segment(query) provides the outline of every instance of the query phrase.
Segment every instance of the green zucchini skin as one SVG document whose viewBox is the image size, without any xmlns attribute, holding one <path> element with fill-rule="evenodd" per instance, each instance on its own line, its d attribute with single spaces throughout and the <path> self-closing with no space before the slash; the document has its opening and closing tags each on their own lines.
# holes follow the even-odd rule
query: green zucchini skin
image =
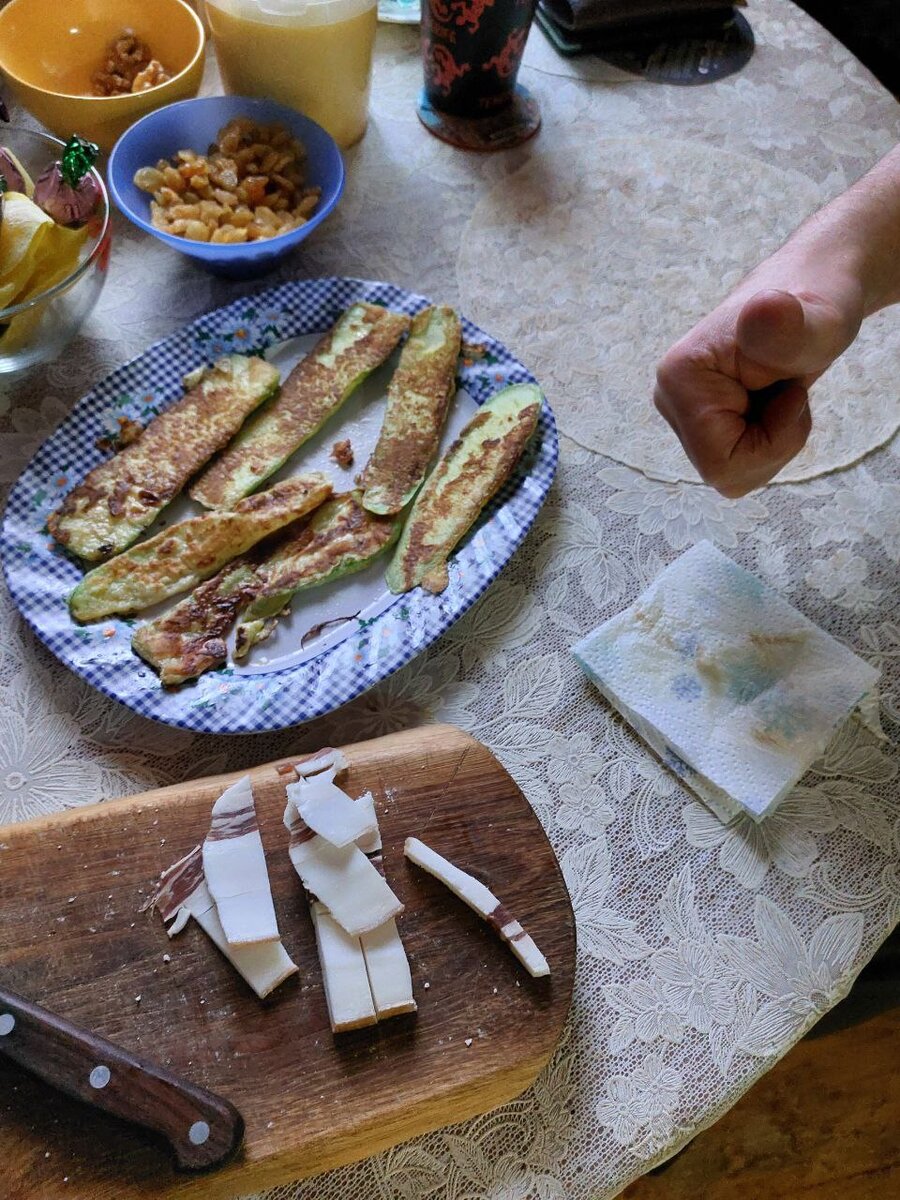
<svg viewBox="0 0 900 1200">
<path fill-rule="evenodd" d="M 390 590 L 399 595 L 419 585 L 436 594 L 444 590 L 449 582 L 447 559 L 483 509 L 507 479 L 534 432 L 543 399 L 540 389 L 530 384 L 516 384 L 497 393 L 480 408 L 425 481 L 410 510 L 385 579 Z"/>
<path fill-rule="evenodd" d="M 295 521 L 323 503 L 331 493 L 331 484 L 323 474 L 312 472 L 305 476 L 289 479 L 240 503 L 233 511 L 208 513 L 180 522 L 90 571 L 70 595 L 69 609 L 74 619 L 83 623 L 114 614 L 135 612 L 192 588 L 218 572 L 224 564 L 244 553 L 262 539 Z"/>
<path fill-rule="evenodd" d="M 226 638 L 240 611 L 252 598 L 259 584 L 253 565 L 247 558 L 240 558 L 226 565 L 216 576 L 202 583 L 168 612 L 137 629 L 132 638 L 132 649 L 159 673 L 161 683 L 166 686 L 179 685 L 225 663 L 227 656 Z"/>
<path fill-rule="evenodd" d="M 335 325 L 297 365 L 285 381 L 276 400 L 246 424 L 234 441 L 189 489 L 190 497 L 207 508 L 227 509 L 252 492 L 273 474 L 335 414 L 365 378 L 388 358 L 409 326 L 409 318 L 379 306 L 359 302 L 347 310 Z"/>
<path fill-rule="evenodd" d="M 47 521 L 51 533 L 60 544 L 85 561 L 99 561 L 126 550 L 151 525 L 166 505 L 186 486 L 191 477 L 233 438 L 251 412 L 276 395 L 279 384 L 278 369 L 258 357 L 229 355 L 185 378 L 186 393 L 145 427 L 137 439 L 91 471 L 79 486 L 73 489 Z"/>
<path fill-rule="evenodd" d="M 364 491 L 362 503 L 369 511 L 379 514 L 399 513 L 415 495 L 437 453 L 449 403 L 456 387 L 456 369 L 460 350 L 461 326 L 457 312 L 446 306 L 434 306 L 421 311 L 414 319 L 389 386 L 386 412 L 378 441 L 360 481 Z"/>
<path fill-rule="evenodd" d="M 241 658 L 256 644 L 270 635 L 280 615 L 296 593 L 306 588 L 326 583 L 363 569 L 395 543 L 402 522 L 399 517 L 373 515 L 363 508 L 359 490 L 335 496 L 316 512 L 302 530 L 256 568 L 262 585 L 256 597 L 243 614 L 236 635 L 235 658 Z"/>
</svg>

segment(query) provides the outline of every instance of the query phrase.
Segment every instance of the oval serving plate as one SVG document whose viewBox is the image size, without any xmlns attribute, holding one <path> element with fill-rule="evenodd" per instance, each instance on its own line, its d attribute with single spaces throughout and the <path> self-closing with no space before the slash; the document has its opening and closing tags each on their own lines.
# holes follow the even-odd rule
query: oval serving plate
<svg viewBox="0 0 900 1200">
<path fill-rule="evenodd" d="M 223 353 L 261 351 L 285 373 L 350 304 L 361 299 L 411 314 L 430 303 L 424 297 L 392 285 L 345 278 L 293 281 L 209 312 L 114 371 L 84 396 L 32 459 L 10 494 L 0 537 L 0 550 L 9 591 L 29 626 L 61 661 L 99 690 L 144 716 L 178 727 L 209 733 L 267 732 L 303 722 L 337 708 L 388 676 L 433 642 L 479 598 L 504 567 L 531 526 L 551 485 L 559 453 L 554 415 L 545 401 L 535 436 L 512 475 L 450 561 L 450 585 L 437 597 L 418 588 L 402 596 L 391 596 L 383 582 L 388 555 L 360 574 L 298 594 L 290 617 L 240 665 L 230 664 L 178 689 L 163 689 L 154 671 L 130 651 L 130 638 L 140 619 L 111 619 L 80 627 L 70 617 L 66 600 L 84 572 L 50 540 L 46 517 L 104 456 L 96 442 L 117 429 L 117 418 L 126 416 L 143 424 L 181 395 L 183 374 Z M 276 479 L 314 468 L 328 471 L 338 492 L 350 489 L 377 437 L 394 357 L 361 387 L 309 446 L 301 449 Z M 463 357 L 444 438 L 444 448 L 480 404 L 506 384 L 537 381 L 499 342 L 464 318 L 463 342 L 480 348 L 477 358 Z M 201 510 L 184 498 L 174 501 L 150 532 Z M 350 437 L 356 460 L 346 471 L 328 457 L 334 441 Z"/>
</svg>

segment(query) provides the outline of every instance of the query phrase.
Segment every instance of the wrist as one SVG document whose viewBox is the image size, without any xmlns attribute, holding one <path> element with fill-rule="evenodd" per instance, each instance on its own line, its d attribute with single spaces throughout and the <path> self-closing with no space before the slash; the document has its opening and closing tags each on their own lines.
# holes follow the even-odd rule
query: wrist
<svg viewBox="0 0 900 1200">
<path fill-rule="evenodd" d="M 858 294 L 862 318 L 900 300 L 900 150 L 900 146 L 884 158 L 865 176 L 804 223 L 782 250 L 793 247 L 807 263 L 807 269 L 814 273 L 816 260 L 821 260 L 823 270 L 833 275 L 835 287 L 845 295 Z"/>
<path fill-rule="evenodd" d="M 823 212 L 816 214 L 792 236 L 790 240 L 744 279 L 730 299 L 737 302 L 738 309 L 750 297 L 762 291 L 771 290 L 787 292 L 801 300 L 831 310 L 846 328 L 848 342 L 855 335 L 862 320 L 872 310 L 874 289 L 866 248 L 854 235 L 854 231 Z"/>
<path fill-rule="evenodd" d="M 890 280 L 882 259 L 884 250 L 879 239 L 873 239 L 871 226 L 847 205 L 837 203 L 812 217 L 798 232 L 794 253 L 797 260 L 797 273 L 802 286 L 829 298 L 855 317 L 856 323 L 893 301 L 889 291 Z"/>
</svg>

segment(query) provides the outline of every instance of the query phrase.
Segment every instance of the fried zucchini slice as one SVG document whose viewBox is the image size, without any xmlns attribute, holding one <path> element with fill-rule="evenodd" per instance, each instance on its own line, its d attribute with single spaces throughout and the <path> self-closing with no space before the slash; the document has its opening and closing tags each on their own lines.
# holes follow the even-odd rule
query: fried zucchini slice
<svg viewBox="0 0 900 1200">
<path fill-rule="evenodd" d="M 500 391 L 481 407 L 430 474 L 412 506 L 386 577 L 387 585 L 394 594 L 409 591 L 418 584 L 435 594 L 443 591 L 449 583 L 447 563 L 450 554 L 509 475 L 535 430 L 543 397 L 537 386 L 522 383 Z"/>
<path fill-rule="evenodd" d="M 312 473 L 279 483 L 268 490 L 241 502 L 232 512 L 208 513 L 180 522 L 89 572 L 74 590 L 69 601 L 72 618 L 83 623 L 117 613 L 133 613 L 189 589 L 218 572 L 225 563 L 245 553 L 252 545 L 319 506 L 331 494 L 331 486 L 324 474 Z"/>
<path fill-rule="evenodd" d="M 450 399 L 455 390 L 455 376 L 461 337 L 460 320 L 453 309 L 445 306 L 434 306 L 424 310 L 415 317 L 389 387 L 386 412 L 377 444 L 359 482 L 364 489 L 363 506 L 371 512 L 383 514 L 400 512 L 414 496 L 436 454 Z"/>
<path fill-rule="evenodd" d="M 372 515 L 361 506 L 361 492 L 355 491 L 333 497 L 316 512 L 301 531 L 291 537 L 256 568 L 262 585 L 256 598 L 243 615 L 236 634 L 235 658 L 243 657 L 252 646 L 268 637 L 277 623 L 277 619 L 297 591 L 318 584 L 322 584 L 363 569 L 394 543 L 399 533 L 401 522 L 400 517 Z"/>
<path fill-rule="evenodd" d="M 178 685 L 224 664 L 227 657 L 226 638 L 239 613 L 254 597 L 260 585 L 253 564 L 248 558 L 240 558 L 228 564 L 215 576 L 200 585 L 168 612 L 138 629 L 132 637 L 132 649 L 159 672 L 163 685 Z"/>
<path fill-rule="evenodd" d="M 329 333 L 325 335 L 288 376 L 276 401 L 247 424 L 218 460 L 211 465 L 189 491 L 192 498 L 208 508 L 229 508 L 261 485 L 338 410 L 364 378 L 385 361 L 409 326 L 409 318 L 373 304 L 357 303 L 347 310 Z"/>
<path fill-rule="evenodd" d="M 68 494 L 61 505 L 48 519 L 49 531 L 58 542 L 86 561 L 99 561 L 129 547 L 206 462 L 235 435 L 249 414 L 278 390 L 279 374 L 275 367 L 259 358 L 231 354 L 185 378 L 186 394 L 150 422 L 136 440 L 90 472 L 81 484 Z"/>
</svg>

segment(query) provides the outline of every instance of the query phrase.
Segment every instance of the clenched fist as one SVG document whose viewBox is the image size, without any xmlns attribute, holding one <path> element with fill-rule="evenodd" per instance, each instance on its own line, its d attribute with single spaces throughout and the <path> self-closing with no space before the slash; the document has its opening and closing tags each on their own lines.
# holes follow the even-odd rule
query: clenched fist
<svg viewBox="0 0 900 1200">
<path fill-rule="evenodd" d="M 780 250 L 754 270 L 735 291 L 669 350 L 658 366 L 654 403 L 680 438 L 687 454 L 705 481 L 727 496 L 736 498 L 767 483 L 806 443 L 815 415 L 815 396 L 809 397 L 812 384 L 854 340 L 864 316 L 900 298 L 900 147 L 857 184 L 807 221 Z"/>
</svg>

